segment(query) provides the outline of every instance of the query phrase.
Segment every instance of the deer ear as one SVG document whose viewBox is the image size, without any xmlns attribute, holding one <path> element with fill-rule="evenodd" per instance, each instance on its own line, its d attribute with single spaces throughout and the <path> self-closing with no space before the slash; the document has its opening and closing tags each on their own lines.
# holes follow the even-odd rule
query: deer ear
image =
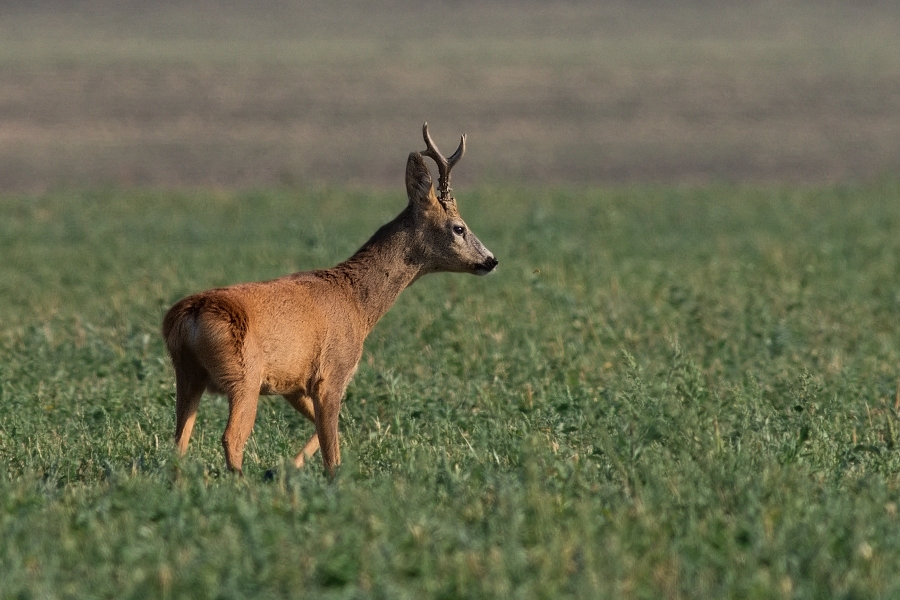
<svg viewBox="0 0 900 600">
<path fill-rule="evenodd" d="M 434 193 L 433 182 L 429 171 L 421 154 L 417 152 L 411 152 L 408 158 L 406 173 L 406 184 L 408 197 L 411 204 L 416 202 L 425 203 L 432 203 L 437 201 Z"/>
</svg>

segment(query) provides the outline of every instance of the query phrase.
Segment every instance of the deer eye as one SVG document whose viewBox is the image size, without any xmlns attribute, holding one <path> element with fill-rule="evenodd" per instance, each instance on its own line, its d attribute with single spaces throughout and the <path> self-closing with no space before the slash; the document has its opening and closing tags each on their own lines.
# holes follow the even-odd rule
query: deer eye
<svg viewBox="0 0 900 600">
<path fill-rule="evenodd" d="M 455 234 L 461 236 L 465 233 L 465 227 L 464 227 L 460 225 L 454 225 L 452 229 Z"/>
</svg>

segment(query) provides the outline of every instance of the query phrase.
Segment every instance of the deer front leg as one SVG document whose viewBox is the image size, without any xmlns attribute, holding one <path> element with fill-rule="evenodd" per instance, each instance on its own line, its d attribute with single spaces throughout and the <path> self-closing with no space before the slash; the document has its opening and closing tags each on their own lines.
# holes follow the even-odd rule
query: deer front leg
<svg viewBox="0 0 900 600">
<path fill-rule="evenodd" d="M 315 411 L 312 400 L 309 396 L 302 393 L 284 395 L 284 398 L 300 413 L 314 424 L 316 423 L 315 416 Z M 303 467 L 307 459 L 311 458 L 320 447 L 318 434 L 314 433 L 304 446 L 300 453 L 297 454 L 294 460 L 295 467 L 299 469 Z"/>
<path fill-rule="evenodd" d="M 338 434 L 338 422 L 343 392 L 343 386 L 321 386 L 322 392 L 313 398 L 313 403 L 315 414 L 317 441 L 321 448 L 324 466 L 328 475 L 333 477 L 335 473 L 335 468 L 341 463 Z M 308 445 L 313 443 L 312 438 Z"/>
<path fill-rule="evenodd" d="M 301 452 L 295 457 L 294 462 L 296 468 L 300 468 L 304 467 L 306 459 L 312 458 L 313 455 L 319 450 L 320 446 L 319 438 L 317 433 L 314 433 L 307 442 Z"/>
</svg>

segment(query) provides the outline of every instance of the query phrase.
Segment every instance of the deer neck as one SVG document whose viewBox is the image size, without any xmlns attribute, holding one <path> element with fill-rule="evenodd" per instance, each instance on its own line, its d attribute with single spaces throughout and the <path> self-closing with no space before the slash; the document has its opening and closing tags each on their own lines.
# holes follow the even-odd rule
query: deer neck
<svg viewBox="0 0 900 600">
<path fill-rule="evenodd" d="M 412 240 L 415 236 L 408 226 L 408 219 L 404 219 L 405 213 L 401 213 L 395 220 L 385 225 L 349 259 L 329 270 L 341 279 L 353 298 L 357 301 L 364 320 L 370 331 L 377 322 L 391 307 L 401 292 L 420 276 L 425 273 L 423 261 L 418 258 L 412 250 Z"/>
</svg>

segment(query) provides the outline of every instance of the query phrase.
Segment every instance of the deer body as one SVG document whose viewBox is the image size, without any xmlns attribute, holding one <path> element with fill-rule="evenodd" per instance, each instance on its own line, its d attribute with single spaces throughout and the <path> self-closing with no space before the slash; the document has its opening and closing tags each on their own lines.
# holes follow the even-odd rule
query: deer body
<svg viewBox="0 0 900 600">
<path fill-rule="evenodd" d="M 339 463 L 338 416 L 343 395 L 362 355 L 364 339 L 405 288 L 425 273 L 445 271 L 466 272 L 482 275 L 493 270 L 498 261 L 465 226 L 449 193 L 449 171 L 465 150 L 465 137 L 449 161 L 441 156 L 428 135 L 426 124 L 422 132 L 428 146 L 425 154 L 434 158 L 439 165 L 441 198 L 435 196 L 431 177 L 420 153 L 411 153 L 407 162 L 406 182 L 409 204 L 394 220 L 381 227 L 351 258 L 330 269 L 297 273 L 266 282 L 248 283 L 201 292 L 178 301 L 165 316 L 162 330 L 176 375 L 176 445 L 181 455 L 186 452 L 201 397 L 205 390 L 226 394 L 229 400 L 229 418 L 222 441 L 228 468 L 241 472 L 244 446 L 254 426 L 259 395 L 282 395 L 297 410 L 315 424 L 315 432 L 294 460 L 298 468 L 321 447 L 324 465 L 330 474 Z"/>
</svg>

